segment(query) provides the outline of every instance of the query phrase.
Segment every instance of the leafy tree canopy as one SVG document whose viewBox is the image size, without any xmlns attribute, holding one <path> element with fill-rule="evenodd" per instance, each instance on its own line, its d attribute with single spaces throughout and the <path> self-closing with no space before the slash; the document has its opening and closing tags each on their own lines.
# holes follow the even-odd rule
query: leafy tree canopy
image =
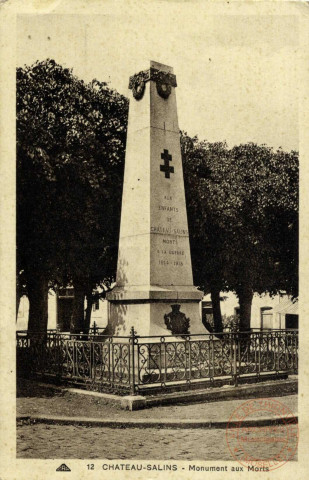
<svg viewBox="0 0 309 480">
<path fill-rule="evenodd" d="M 283 290 L 294 296 L 298 296 L 298 154 L 294 151 L 288 153 L 252 143 L 236 146 L 230 150 L 225 143 L 210 143 L 189 137 L 186 133 L 182 133 L 181 140 L 185 179 L 192 259 L 195 282 L 206 292 L 214 290 L 233 290 L 241 297 L 244 293 L 252 299 L 252 292 L 276 294 Z"/>
<path fill-rule="evenodd" d="M 19 238 L 23 243 L 20 253 L 25 270 L 39 267 L 47 270 L 50 277 L 57 278 L 57 272 L 70 274 L 83 272 L 98 273 L 100 261 L 106 264 L 106 252 L 114 246 L 115 225 L 119 225 L 119 220 L 128 105 L 127 99 L 107 87 L 106 83 L 96 81 L 86 84 L 74 76 L 71 70 L 62 68 L 51 59 L 17 70 L 17 163 L 18 172 Z M 104 268 L 105 273 L 111 269 Z"/>
<path fill-rule="evenodd" d="M 76 278 L 85 278 L 97 283 L 111 278 L 115 271 L 117 244 L 120 216 L 122 183 L 128 107 L 128 100 L 108 87 L 106 83 L 95 80 L 87 84 L 73 75 L 71 70 L 62 67 L 53 60 L 48 59 L 17 70 L 17 226 L 18 272 L 23 272 L 25 283 L 35 275 L 46 276 L 53 284 L 64 284 Z"/>
</svg>

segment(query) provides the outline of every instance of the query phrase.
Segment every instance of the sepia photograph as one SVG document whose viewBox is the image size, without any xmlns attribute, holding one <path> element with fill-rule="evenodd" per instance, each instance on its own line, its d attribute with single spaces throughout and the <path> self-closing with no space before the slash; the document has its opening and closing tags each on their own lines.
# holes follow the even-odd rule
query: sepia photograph
<svg viewBox="0 0 309 480">
<path fill-rule="evenodd" d="M 16 367 L 10 376 L 16 398 L 15 467 L 30 478 L 56 478 L 72 474 L 77 478 L 197 478 L 230 478 L 234 474 L 289 477 L 294 470 L 301 479 L 299 456 L 298 388 L 299 356 L 299 156 L 301 139 L 300 108 L 303 93 L 300 87 L 300 16 L 309 7 L 296 2 L 231 2 L 210 2 L 180 1 L 142 2 L 76 2 L 45 2 L 36 2 L 28 9 L 15 11 L 14 100 L 14 178 L 9 182 L 14 192 L 14 227 L 16 247 L 11 255 L 17 292 L 9 292 L 17 305 L 10 321 L 12 332 L 11 347 L 16 349 Z"/>
</svg>

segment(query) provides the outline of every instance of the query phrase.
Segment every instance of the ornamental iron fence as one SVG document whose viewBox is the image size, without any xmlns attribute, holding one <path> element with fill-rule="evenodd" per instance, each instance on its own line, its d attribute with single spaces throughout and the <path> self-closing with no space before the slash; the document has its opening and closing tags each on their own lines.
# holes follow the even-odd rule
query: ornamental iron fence
<svg viewBox="0 0 309 480">
<path fill-rule="evenodd" d="M 177 386 L 191 388 L 201 385 L 213 386 L 218 382 L 236 385 L 244 379 L 259 381 L 270 375 L 295 374 L 298 370 L 298 330 L 285 330 L 194 335 L 145 337 L 136 335 L 132 328 L 131 335 L 126 337 L 111 337 L 100 335 L 88 335 L 86 340 L 82 335 L 62 334 L 52 331 L 45 333 L 37 333 L 17 332 L 17 371 L 20 376 L 29 375 L 39 377 L 53 377 L 61 381 L 74 384 L 90 390 L 101 391 L 115 391 L 134 394 Z"/>
</svg>

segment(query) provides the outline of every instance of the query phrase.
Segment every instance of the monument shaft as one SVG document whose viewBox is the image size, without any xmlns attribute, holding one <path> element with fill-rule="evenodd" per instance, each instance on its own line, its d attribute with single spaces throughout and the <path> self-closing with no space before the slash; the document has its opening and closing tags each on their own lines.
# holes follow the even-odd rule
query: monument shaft
<svg viewBox="0 0 309 480">
<path fill-rule="evenodd" d="M 133 325 L 139 335 L 163 335 L 172 334 L 171 321 L 166 321 L 166 315 L 173 312 L 173 322 L 177 322 L 174 304 L 181 305 L 176 308 L 180 322 L 175 331 L 179 331 L 182 316 L 188 318 L 190 334 L 205 332 L 200 319 L 199 304 L 202 294 L 193 285 L 192 271 L 182 165 L 175 90 L 176 79 L 171 68 L 151 61 L 149 69 L 130 78 L 130 103 L 121 220 L 116 286 L 108 296 L 110 303 L 110 325 L 116 335 L 127 335 Z"/>
</svg>

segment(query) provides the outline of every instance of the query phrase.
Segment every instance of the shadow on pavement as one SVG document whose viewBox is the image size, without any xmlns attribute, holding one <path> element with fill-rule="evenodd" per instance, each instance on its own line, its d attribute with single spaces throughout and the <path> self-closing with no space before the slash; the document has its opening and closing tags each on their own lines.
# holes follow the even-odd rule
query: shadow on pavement
<svg viewBox="0 0 309 480">
<path fill-rule="evenodd" d="M 39 385 L 34 382 L 29 381 L 25 379 L 19 378 L 17 380 L 16 398 L 31 397 L 41 397 L 39 398 L 48 397 L 59 397 L 63 396 L 65 392 L 59 390 L 54 390 L 51 388 L 47 388 Z"/>
</svg>

